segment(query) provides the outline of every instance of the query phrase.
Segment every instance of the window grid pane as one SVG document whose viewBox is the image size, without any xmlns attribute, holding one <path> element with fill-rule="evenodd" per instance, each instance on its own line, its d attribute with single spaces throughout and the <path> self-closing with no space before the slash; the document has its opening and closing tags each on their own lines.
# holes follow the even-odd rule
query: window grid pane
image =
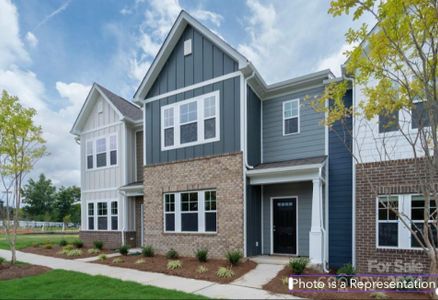
<svg viewBox="0 0 438 300">
<path fill-rule="evenodd" d="M 112 203 L 111 201 L 111 214 L 113 215 L 117 215 L 118 213 L 118 202 L 113 201 Z"/>
<path fill-rule="evenodd" d="M 117 140 L 115 135 L 111 136 L 110 137 L 110 150 L 117 150 Z"/>
<path fill-rule="evenodd" d="M 189 103 L 181 105 L 180 108 L 180 122 L 181 124 L 197 121 L 197 101 L 194 101 Z"/>
<path fill-rule="evenodd" d="M 212 117 L 216 115 L 216 111 L 215 107 L 216 103 L 216 98 L 213 96 L 209 97 L 204 99 L 204 118 L 207 118 Z"/>
<path fill-rule="evenodd" d="M 97 139 L 96 142 L 96 153 L 101 153 L 106 152 L 106 139 L 104 138 L 100 138 L 102 139 Z"/>
<path fill-rule="evenodd" d="M 197 211 L 198 209 L 198 193 L 194 192 L 195 193 L 182 193 L 181 196 L 181 211 L 184 212 L 189 212 Z"/>
</svg>

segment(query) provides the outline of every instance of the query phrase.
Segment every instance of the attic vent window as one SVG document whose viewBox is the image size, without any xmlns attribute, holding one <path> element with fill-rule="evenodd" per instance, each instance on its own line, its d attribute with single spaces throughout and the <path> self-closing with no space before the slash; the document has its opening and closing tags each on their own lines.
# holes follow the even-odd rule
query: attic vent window
<svg viewBox="0 0 438 300">
<path fill-rule="evenodd" d="M 97 111 L 98 113 L 102 113 L 103 111 L 103 105 L 102 101 L 99 101 L 97 105 Z"/>
<path fill-rule="evenodd" d="M 184 56 L 186 56 L 192 54 L 192 39 L 187 39 L 186 41 L 185 39 L 184 46 Z"/>
</svg>

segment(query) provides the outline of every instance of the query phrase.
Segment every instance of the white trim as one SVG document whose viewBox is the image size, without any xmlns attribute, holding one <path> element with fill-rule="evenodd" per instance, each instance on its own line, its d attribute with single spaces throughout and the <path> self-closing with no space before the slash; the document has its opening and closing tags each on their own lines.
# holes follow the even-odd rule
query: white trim
<svg viewBox="0 0 438 300">
<path fill-rule="evenodd" d="M 161 115 L 160 129 L 161 143 L 161 151 L 164 151 L 182 148 L 203 144 L 216 142 L 220 140 L 220 91 L 217 90 L 212 92 L 181 101 L 167 105 L 161 107 L 160 115 Z M 197 125 L 197 140 L 189 143 L 181 143 L 180 130 L 181 126 L 185 124 L 190 124 L 195 122 Z M 180 116 L 181 106 L 195 102 L 197 109 L 196 111 L 197 119 L 189 122 L 181 123 Z M 211 119 L 215 117 L 215 137 L 207 139 L 205 139 L 204 125 L 205 119 Z M 205 99 L 211 97 L 215 97 L 215 115 L 213 116 L 205 117 L 204 105 Z M 173 126 L 164 127 L 164 111 L 172 108 L 173 112 Z M 172 128 L 174 132 L 173 137 L 173 145 L 169 146 L 165 146 L 165 129 Z"/>
<path fill-rule="evenodd" d="M 298 241 L 299 241 L 298 237 L 299 233 L 299 222 L 298 217 L 299 219 L 298 206 L 298 196 L 274 196 L 270 197 L 270 216 L 271 214 L 270 221 L 270 237 L 271 235 L 270 254 L 273 255 L 283 255 L 285 254 L 293 256 L 298 256 L 299 254 L 299 246 Z M 275 200 L 276 199 L 295 199 L 296 201 L 296 253 L 291 254 L 287 253 L 278 253 L 274 252 L 274 241 L 273 222 L 274 224 L 273 215 L 273 200 Z"/>
<path fill-rule="evenodd" d="M 119 137 L 117 132 L 113 132 L 108 134 L 102 135 L 95 137 L 86 139 L 85 142 L 85 172 L 89 172 L 98 171 L 111 168 L 115 168 L 119 166 L 119 161 L 120 157 L 119 153 L 120 149 L 119 144 Z M 97 140 L 102 140 L 100 139 L 105 139 L 106 166 L 97 167 L 97 155 L 105 152 L 97 152 Z M 115 150 L 110 150 L 110 138 L 115 136 L 116 142 L 117 143 L 116 148 L 117 155 L 116 159 L 117 161 L 115 165 L 111 165 L 110 162 L 111 157 L 110 152 Z M 90 170 L 88 167 L 88 161 L 87 144 L 92 141 L 93 147 L 93 154 L 92 152 L 93 160 L 93 166 Z M 122 139 L 122 143 L 124 142 Z"/>
<path fill-rule="evenodd" d="M 118 121 L 114 123 L 113 123 L 98 127 L 84 131 L 81 132 L 81 135 L 92 133 L 108 128 L 115 126 L 120 125 L 124 123 L 123 121 Z"/>
<path fill-rule="evenodd" d="M 265 186 L 261 185 L 261 243 L 260 248 L 261 246 L 260 252 L 262 256 L 264 253 L 264 187 Z"/>
<path fill-rule="evenodd" d="M 165 98 L 179 94 L 196 89 L 222 81 L 233 78 L 238 76 L 242 76 L 240 71 L 235 71 L 237 72 L 230 73 L 208 80 L 200 82 L 199 83 L 188 86 L 178 89 L 162 94 L 142 100 L 144 104 L 145 104 Z"/>
<path fill-rule="evenodd" d="M 285 101 L 282 102 L 282 120 L 283 136 L 287 136 L 299 134 L 300 132 L 300 120 L 301 122 L 300 113 L 300 99 L 298 98 L 294 99 Z M 296 102 L 297 102 L 297 107 L 298 113 L 297 111 L 297 116 L 294 116 L 286 118 L 285 117 L 284 112 L 285 114 L 285 108 L 286 104 L 292 103 Z M 295 119 L 293 118 L 297 118 L 297 132 L 286 133 L 285 130 L 285 121 L 291 119 Z"/>
<path fill-rule="evenodd" d="M 261 130 L 260 138 L 261 136 L 260 145 L 260 156 L 261 154 L 260 162 L 263 163 L 264 161 L 264 146 L 263 142 L 264 138 L 264 127 L 263 129 L 264 124 L 263 119 L 264 121 L 263 112 L 263 103 L 260 98 L 261 111 L 260 109 L 260 132 Z"/>
<path fill-rule="evenodd" d="M 147 152 L 146 143 L 147 135 L 146 130 L 147 132 L 146 121 L 146 106 L 147 105 L 143 106 L 143 142 L 143 165 L 146 166 L 147 164 Z"/>
<path fill-rule="evenodd" d="M 243 153 L 245 150 L 245 128 L 244 119 L 245 121 L 244 115 L 245 111 L 244 111 L 245 91 L 246 80 L 245 79 L 243 75 L 244 74 L 241 74 L 240 79 L 240 87 L 241 85 L 240 92 L 240 99 L 239 103 L 240 107 L 240 148 Z"/>
<path fill-rule="evenodd" d="M 93 189 L 85 190 L 81 190 L 81 194 L 86 193 L 103 192 L 112 191 L 116 191 L 119 189 L 115 187 L 111 187 L 113 188 L 109 188 Z M 89 201 L 94 201 L 92 200 L 86 200 Z"/>
</svg>

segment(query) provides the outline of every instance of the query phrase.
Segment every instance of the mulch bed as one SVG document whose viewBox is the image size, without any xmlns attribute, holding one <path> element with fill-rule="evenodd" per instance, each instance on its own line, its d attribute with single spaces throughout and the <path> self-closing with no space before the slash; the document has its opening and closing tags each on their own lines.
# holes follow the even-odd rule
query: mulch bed
<svg viewBox="0 0 438 300">
<path fill-rule="evenodd" d="M 367 293 L 359 292 L 338 292 L 340 293 L 332 292 L 289 292 L 288 285 L 283 283 L 282 279 L 291 275 L 290 269 L 287 265 L 285 268 L 278 273 L 276 277 L 269 282 L 263 286 L 263 289 L 276 293 L 283 293 L 305 298 L 326 300 L 324 299 L 377 299 L 372 297 L 372 292 Z M 395 292 L 391 293 L 384 293 L 388 297 L 385 299 L 430 299 L 429 295 L 422 293 L 412 293 Z M 305 281 L 314 281 L 317 277 L 303 277 L 302 280 Z M 317 274 L 318 272 L 314 270 L 306 270 L 303 274 Z M 323 281 L 324 279 L 320 280 Z"/>
<path fill-rule="evenodd" d="M 127 256 L 120 256 L 125 262 L 117 263 L 112 262 L 114 258 L 109 258 L 103 261 L 97 261 L 93 262 L 108 265 L 145 271 L 161 273 L 183 277 L 210 281 L 220 283 L 230 283 L 256 267 L 256 263 L 248 260 L 240 262 L 238 265 L 231 268 L 234 273 L 234 276 L 230 278 L 219 278 L 216 274 L 219 267 L 228 267 L 229 263 L 224 260 L 210 259 L 205 263 L 200 263 L 196 258 L 182 257 L 178 258 L 182 263 L 182 268 L 175 270 L 168 270 L 167 267 L 168 260 L 165 256 L 157 255 L 153 257 L 144 257 L 141 255 L 131 255 Z M 202 265 L 207 267 L 208 271 L 204 273 L 199 273 L 195 270 Z M 140 259 L 144 259 L 145 263 L 136 264 L 135 262 Z"/>
<path fill-rule="evenodd" d="M 34 247 L 30 247 L 23 249 L 19 251 L 41 255 L 67 259 L 76 259 L 99 256 L 101 254 L 106 254 L 113 253 L 112 251 L 103 249 L 99 254 L 89 254 L 87 250 L 91 248 L 81 248 L 82 252 L 82 255 L 78 256 L 74 256 L 70 257 L 64 254 L 57 253 L 62 250 L 62 247 L 57 245 L 53 245 L 51 249 L 47 249 L 42 246 Z"/>
<path fill-rule="evenodd" d="M 8 280 L 20 278 L 30 276 L 41 274 L 46 272 L 50 270 L 49 268 L 41 266 L 36 265 L 22 264 L 11 265 L 10 263 L 2 263 L 4 264 L 0 264 L 0 280 Z"/>
</svg>

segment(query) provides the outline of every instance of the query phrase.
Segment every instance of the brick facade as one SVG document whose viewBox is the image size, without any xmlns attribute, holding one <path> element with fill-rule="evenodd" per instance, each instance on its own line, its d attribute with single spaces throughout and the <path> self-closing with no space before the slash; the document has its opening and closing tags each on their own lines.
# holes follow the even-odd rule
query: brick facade
<svg viewBox="0 0 438 300">
<path fill-rule="evenodd" d="M 243 252 L 244 245 L 243 220 L 243 162 L 241 153 L 230 154 L 149 166 L 144 169 L 145 186 L 144 195 L 144 205 L 145 209 L 144 220 L 144 241 L 146 245 L 152 245 L 158 253 L 163 254 L 171 248 L 177 250 L 180 255 L 193 256 L 196 249 L 203 247 L 208 248 L 210 257 L 222 257 L 228 249 L 238 249 Z M 170 192 L 180 192 L 215 188 L 217 196 L 217 233 L 213 234 L 183 233 L 164 233 L 163 214 L 163 193 Z"/>
<path fill-rule="evenodd" d="M 120 231 L 80 231 L 79 237 L 84 243 L 85 247 L 92 247 L 94 241 L 102 241 L 104 244 L 104 248 L 109 249 L 114 249 L 119 248 L 122 244 L 122 236 Z M 136 239 L 135 232 L 125 232 L 125 236 L 127 243 L 130 247 L 136 247 Z"/>
<path fill-rule="evenodd" d="M 357 267 L 360 272 L 372 273 L 381 272 L 396 272 L 396 265 L 413 264 L 423 264 L 423 272 L 427 272 L 429 263 L 427 256 L 421 250 L 381 249 L 377 249 L 376 244 L 376 200 L 378 195 L 403 194 L 413 194 L 422 192 L 418 182 L 420 174 L 413 159 L 406 159 L 383 162 L 376 162 L 356 165 L 356 261 Z M 375 266 L 379 264 L 377 268 L 369 269 L 370 266 Z"/>
</svg>

